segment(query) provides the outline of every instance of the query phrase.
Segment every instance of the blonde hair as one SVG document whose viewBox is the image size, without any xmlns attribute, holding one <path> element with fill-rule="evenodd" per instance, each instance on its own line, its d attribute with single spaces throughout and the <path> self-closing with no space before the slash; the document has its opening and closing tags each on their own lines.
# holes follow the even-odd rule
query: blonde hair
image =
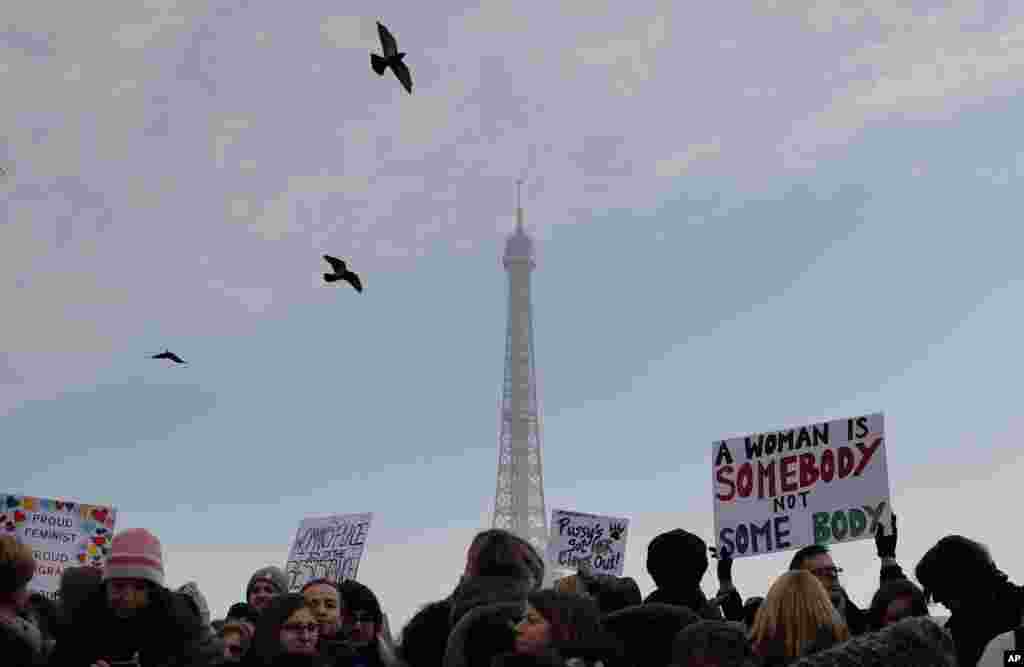
<svg viewBox="0 0 1024 667">
<path fill-rule="evenodd" d="M 773 583 L 756 615 L 750 634 L 750 638 L 755 654 L 764 657 L 769 654 L 774 646 L 782 649 L 784 657 L 793 658 L 802 656 L 824 633 L 836 642 L 849 640 L 849 631 L 819 579 L 808 571 L 800 570 L 786 572 Z"/>
<path fill-rule="evenodd" d="M 0 536 L 0 597 L 9 596 L 21 590 L 34 576 L 36 565 L 31 548 L 26 544 L 19 541 L 14 536 Z"/>
</svg>

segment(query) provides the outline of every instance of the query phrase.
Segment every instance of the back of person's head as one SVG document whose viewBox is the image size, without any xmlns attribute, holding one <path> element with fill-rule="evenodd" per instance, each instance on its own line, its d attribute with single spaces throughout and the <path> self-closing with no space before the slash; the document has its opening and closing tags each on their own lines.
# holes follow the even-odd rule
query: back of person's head
<svg viewBox="0 0 1024 667">
<path fill-rule="evenodd" d="M 64 569 L 61 575 L 58 593 L 60 601 L 60 613 L 63 622 L 69 622 L 79 607 L 102 586 L 102 570 L 97 567 L 87 565 L 68 567 Z"/>
<path fill-rule="evenodd" d="M 744 603 L 742 608 L 743 612 L 743 623 L 748 629 L 752 629 L 757 613 L 764 601 L 764 598 L 759 596 L 754 596 L 747 599 Z"/>
<path fill-rule="evenodd" d="M 576 643 L 600 636 L 601 632 L 601 616 L 599 607 L 593 598 L 578 594 L 561 592 L 550 589 L 545 589 L 529 594 L 528 603 L 541 614 L 550 626 L 550 636 L 553 643 Z"/>
<path fill-rule="evenodd" d="M 306 607 L 306 601 L 300 593 L 287 593 L 275 597 L 271 600 L 269 606 L 260 613 L 255 632 L 250 649 L 256 663 L 272 663 L 283 651 L 281 640 L 281 629 L 288 619 L 297 611 Z"/>
<path fill-rule="evenodd" d="M 753 660 L 753 655 L 745 626 L 739 623 L 713 620 L 701 620 L 685 628 L 678 633 L 673 643 L 672 656 L 673 665 L 680 667 L 689 667 L 693 665 L 724 667 L 743 667 Z"/>
<path fill-rule="evenodd" d="M 783 573 L 771 586 L 756 616 L 751 632 L 751 640 L 755 654 L 761 657 L 778 657 L 793 658 L 806 655 L 833 643 L 847 640 L 850 636 L 848 628 L 831 601 L 820 580 L 808 571 L 796 570 Z"/>
<path fill-rule="evenodd" d="M 17 594 L 23 591 L 34 576 L 36 565 L 31 548 L 10 535 L 0 536 L 0 601 L 12 602 Z"/>
<path fill-rule="evenodd" d="M 873 597 L 868 612 L 868 625 L 873 630 L 877 630 L 901 619 L 908 616 L 929 616 L 928 605 L 923 592 L 916 584 L 906 579 L 897 579 L 883 583 Z"/>
<path fill-rule="evenodd" d="M 248 626 L 242 622 L 232 621 L 223 624 L 217 631 L 217 636 L 233 649 L 230 651 L 232 660 L 241 660 L 248 652 L 252 643 L 253 637 Z"/>
<path fill-rule="evenodd" d="M 525 540 L 509 531 L 498 529 L 490 529 L 478 533 L 471 543 L 467 556 L 466 575 L 473 577 L 507 577 L 519 579 L 532 579 L 532 590 L 538 590 L 543 584 L 545 569 L 544 559 L 540 556 L 535 547 Z"/>
<path fill-rule="evenodd" d="M 956 667 L 957 663 L 955 646 L 950 634 L 928 617 L 910 617 L 892 624 L 881 630 L 856 637 L 846 642 L 801 659 L 792 667 L 888 667 L 892 666 L 907 667 Z"/>
<path fill-rule="evenodd" d="M 555 586 L 556 590 L 571 592 L 588 595 L 595 599 L 602 615 L 608 614 L 630 606 L 641 604 L 643 599 L 639 587 L 633 578 L 602 574 L 595 574 L 590 576 L 576 575 L 560 580 L 561 586 Z"/>
<path fill-rule="evenodd" d="M 190 609 L 200 621 L 201 625 L 205 627 L 210 626 L 210 610 L 205 595 L 200 591 L 196 582 L 190 581 L 180 587 L 176 592 L 186 600 Z"/>
<path fill-rule="evenodd" d="M 806 561 L 817 556 L 830 553 L 829 548 L 824 545 L 812 544 L 799 549 L 792 558 L 789 565 L 789 571 L 794 571 L 804 569 L 805 560 Z"/>
<path fill-rule="evenodd" d="M 703 538 L 682 529 L 675 529 L 657 536 L 648 545 L 646 561 L 646 569 L 659 589 L 674 588 L 686 588 L 697 586 L 706 573 L 709 564 L 707 545 Z"/>
<path fill-rule="evenodd" d="M 960 598 L 970 598 L 987 591 L 994 582 L 1005 579 L 1005 575 L 999 571 L 987 547 L 978 542 L 959 535 L 949 535 L 942 538 L 922 556 L 915 569 L 915 576 L 922 586 L 926 600 L 931 600 L 937 591 L 942 595 L 950 595 Z"/>
<path fill-rule="evenodd" d="M 635 667 L 665 667 L 671 663 L 673 641 L 681 630 L 700 620 L 695 612 L 686 607 L 666 604 L 650 602 L 630 607 L 609 614 L 603 618 L 604 628 L 621 642 L 624 653 L 624 662 Z"/>
<path fill-rule="evenodd" d="M 462 617 L 449 635 L 444 660 L 445 667 L 488 667 L 496 656 L 515 650 L 515 634 L 514 624 L 522 614 L 522 607 L 517 603 L 504 602 L 480 606 L 472 610 Z"/>
</svg>

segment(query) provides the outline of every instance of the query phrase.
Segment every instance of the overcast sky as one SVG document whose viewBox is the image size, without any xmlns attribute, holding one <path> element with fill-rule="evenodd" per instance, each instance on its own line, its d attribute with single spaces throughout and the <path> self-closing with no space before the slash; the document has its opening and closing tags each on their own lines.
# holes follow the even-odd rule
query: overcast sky
<svg viewBox="0 0 1024 667">
<path fill-rule="evenodd" d="M 0 44 L 2 203 L 0 210 L 0 440 L 6 449 L 0 491 L 116 505 L 119 528 L 147 527 L 163 540 L 169 585 L 197 579 L 217 617 L 240 598 L 251 571 L 283 560 L 301 517 L 372 510 L 375 516 L 359 578 L 377 591 L 397 631 L 419 605 L 446 595 L 457 580 L 470 536 L 490 523 L 497 461 L 498 401 L 503 369 L 506 277 L 499 262 L 504 238 L 514 225 L 515 179 L 524 175 L 525 224 L 540 246 L 533 293 L 547 506 L 631 518 L 626 570 L 647 594 L 654 586 L 643 567 L 646 544 L 656 533 L 682 526 L 713 540 L 710 443 L 719 438 L 878 411 L 886 412 L 888 472 L 902 533 L 897 557 L 909 568 L 944 533 L 959 532 L 986 542 L 1012 578 L 1024 578 L 1013 559 L 1020 544 L 1006 510 L 1019 504 L 1022 299 L 1020 200 L 1024 9 L 1007 2 L 792 1 L 484 2 L 269 3 L 182 1 L 80 3 L 43 1 L 8 6 Z M 392 28 L 413 72 L 414 95 L 369 69 L 378 18 Z M 874 545 L 866 540 L 835 550 L 853 600 L 866 606 L 878 582 Z M 734 577 L 743 595 L 763 594 L 792 554 L 738 561 Z M 324 251 L 348 259 L 367 285 L 364 294 L 321 283 Z M 146 358 L 167 346 L 191 363 L 177 368 Z"/>
</svg>

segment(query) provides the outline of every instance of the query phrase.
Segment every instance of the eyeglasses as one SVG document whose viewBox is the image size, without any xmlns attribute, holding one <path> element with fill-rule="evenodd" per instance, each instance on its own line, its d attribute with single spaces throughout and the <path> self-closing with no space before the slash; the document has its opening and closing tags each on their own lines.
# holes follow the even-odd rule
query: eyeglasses
<svg viewBox="0 0 1024 667">
<path fill-rule="evenodd" d="M 823 568 L 819 568 L 811 570 L 814 575 L 821 578 L 829 578 L 836 579 L 843 572 L 843 568 L 833 567 L 827 567 Z"/>
<path fill-rule="evenodd" d="M 304 630 L 311 634 L 317 634 L 319 631 L 319 624 L 284 624 L 282 627 L 283 630 L 293 633 L 298 634 Z"/>
</svg>

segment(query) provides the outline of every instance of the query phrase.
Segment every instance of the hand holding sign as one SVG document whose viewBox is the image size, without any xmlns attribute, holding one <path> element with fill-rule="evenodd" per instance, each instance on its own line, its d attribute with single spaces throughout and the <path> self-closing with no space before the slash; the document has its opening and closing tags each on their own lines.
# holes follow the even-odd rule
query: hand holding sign
<svg viewBox="0 0 1024 667">
<path fill-rule="evenodd" d="M 884 524 L 880 522 L 876 525 L 875 541 L 877 553 L 880 558 L 895 558 L 895 555 L 897 543 L 896 518 L 895 514 L 890 513 L 891 518 L 890 535 L 885 534 Z"/>
</svg>

